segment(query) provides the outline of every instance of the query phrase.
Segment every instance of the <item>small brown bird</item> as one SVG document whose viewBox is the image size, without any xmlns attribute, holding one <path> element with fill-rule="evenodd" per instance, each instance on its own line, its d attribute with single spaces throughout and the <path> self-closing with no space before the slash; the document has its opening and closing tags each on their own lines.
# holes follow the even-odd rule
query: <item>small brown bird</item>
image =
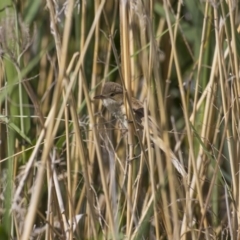
<svg viewBox="0 0 240 240">
<path fill-rule="evenodd" d="M 96 99 L 101 99 L 103 102 L 103 104 L 114 117 L 119 120 L 123 128 L 127 129 L 128 127 L 128 121 L 126 115 L 125 107 L 123 101 L 123 90 L 121 85 L 117 83 L 111 82 L 106 82 L 103 87 L 101 95 L 98 95 L 93 98 Z M 136 123 L 141 124 L 142 119 L 144 116 L 144 111 L 143 106 L 141 102 L 134 98 L 132 98 L 131 101 L 132 109 L 135 115 L 135 117 Z"/>
<path fill-rule="evenodd" d="M 127 118 L 126 113 L 125 106 L 123 102 L 123 89 L 121 85 L 117 83 L 113 82 L 106 82 L 103 87 L 101 94 L 94 97 L 94 99 L 101 99 L 103 102 L 103 104 L 108 110 L 121 124 L 124 129 L 128 129 L 128 124 L 129 122 Z M 138 128 L 143 130 L 145 124 L 144 117 L 144 110 L 143 105 L 138 99 L 131 97 L 131 105 L 135 118 L 136 123 Z M 157 131 L 158 138 L 157 139 L 151 136 L 151 140 L 161 149 L 166 153 L 167 149 L 161 137 L 161 132 L 159 128 L 156 123 L 152 120 L 151 116 L 148 116 L 149 129 L 153 132 L 153 131 Z M 183 176 L 188 176 L 184 168 L 171 150 L 170 154 L 172 162 L 175 167 L 180 173 Z"/>
</svg>

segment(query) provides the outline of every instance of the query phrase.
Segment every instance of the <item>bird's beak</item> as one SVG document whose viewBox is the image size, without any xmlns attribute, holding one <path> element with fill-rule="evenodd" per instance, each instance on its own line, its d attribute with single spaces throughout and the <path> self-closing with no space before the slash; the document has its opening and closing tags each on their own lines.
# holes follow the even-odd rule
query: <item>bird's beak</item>
<svg viewBox="0 0 240 240">
<path fill-rule="evenodd" d="M 96 97 L 95 95 L 93 99 L 105 99 L 106 97 L 102 95 L 96 95 Z"/>
</svg>

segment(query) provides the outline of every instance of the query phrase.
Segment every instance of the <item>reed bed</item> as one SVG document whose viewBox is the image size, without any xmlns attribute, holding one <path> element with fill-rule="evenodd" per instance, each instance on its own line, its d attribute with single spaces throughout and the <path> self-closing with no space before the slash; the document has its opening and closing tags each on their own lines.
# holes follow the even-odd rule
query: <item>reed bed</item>
<svg viewBox="0 0 240 240">
<path fill-rule="evenodd" d="M 239 95 L 240 89 L 239 72 L 240 40 L 239 29 L 240 19 L 239 10 L 240 4 L 236 1 L 219 1 L 215 0 L 197 1 L 188 0 L 180 1 L 101 0 L 63 1 L 46 0 L 22 1 L 0 1 L 0 191 L 0 239 L 163 239 L 240 239 L 240 222 L 239 205 L 240 179 L 239 174 L 240 144 L 239 140 L 240 118 Z M 128 132 L 121 131 L 117 122 L 94 96 L 100 93 L 103 85 L 107 81 L 119 82 L 123 87 L 129 124 Z M 135 125 L 132 119 L 131 95 L 143 102 L 145 114 L 150 114 L 162 131 L 161 140 L 156 133 L 151 134 L 146 122 L 142 139 L 134 135 Z M 172 153 L 185 168 L 186 174 L 180 174 L 171 162 Z"/>
</svg>

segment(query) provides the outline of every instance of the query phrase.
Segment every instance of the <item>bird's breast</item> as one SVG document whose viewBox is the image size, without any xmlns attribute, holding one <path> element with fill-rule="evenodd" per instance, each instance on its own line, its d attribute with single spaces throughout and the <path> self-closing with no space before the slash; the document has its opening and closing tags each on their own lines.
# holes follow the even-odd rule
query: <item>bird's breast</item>
<svg viewBox="0 0 240 240">
<path fill-rule="evenodd" d="M 128 128 L 127 121 L 128 123 L 125 112 L 125 108 L 123 104 L 121 103 L 119 103 L 112 99 L 103 99 L 103 104 L 114 117 L 119 120 L 122 125 L 124 125 L 121 127 Z"/>
</svg>

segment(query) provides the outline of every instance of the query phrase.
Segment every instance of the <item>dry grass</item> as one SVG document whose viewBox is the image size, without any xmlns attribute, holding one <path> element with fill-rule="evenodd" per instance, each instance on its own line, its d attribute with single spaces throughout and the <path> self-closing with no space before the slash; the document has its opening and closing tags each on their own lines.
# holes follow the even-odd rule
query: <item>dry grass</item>
<svg viewBox="0 0 240 240">
<path fill-rule="evenodd" d="M 237 29 L 239 25 L 239 3 L 232 1 L 199 1 L 185 0 L 183 5 L 180 1 L 161 1 L 99 1 L 59 1 L 47 0 L 46 5 L 41 1 L 23 1 L 14 6 L 10 0 L 0 2 L 0 99 L 1 103 L 0 122 L 0 214 L 0 239 L 203 239 L 239 239 L 239 203 L 240 181 L 238 164 L 240 159 L 239 142 L 239 75 L 240 37 Z M 134 115 L 128 100 L 133 96 L 143 101 L 145 114 L 148 110 L 162 132 L 162 139 L 156 134 L 150 134 L 147 121 L 142 142 L 134 135 L 135 121 L 129 125 L 128 133 L 123 134 L 118 124 L 102 106 L 100 101 L 94 101 L 93 96 L 98 94 L 104 81 L 115 81 L 122 84 L 124 90 L 124 101 L 130 121 Z M 180 175 L 172 163 L 173 156 L 184 165 L 187 175 Z"/>
</svg>

